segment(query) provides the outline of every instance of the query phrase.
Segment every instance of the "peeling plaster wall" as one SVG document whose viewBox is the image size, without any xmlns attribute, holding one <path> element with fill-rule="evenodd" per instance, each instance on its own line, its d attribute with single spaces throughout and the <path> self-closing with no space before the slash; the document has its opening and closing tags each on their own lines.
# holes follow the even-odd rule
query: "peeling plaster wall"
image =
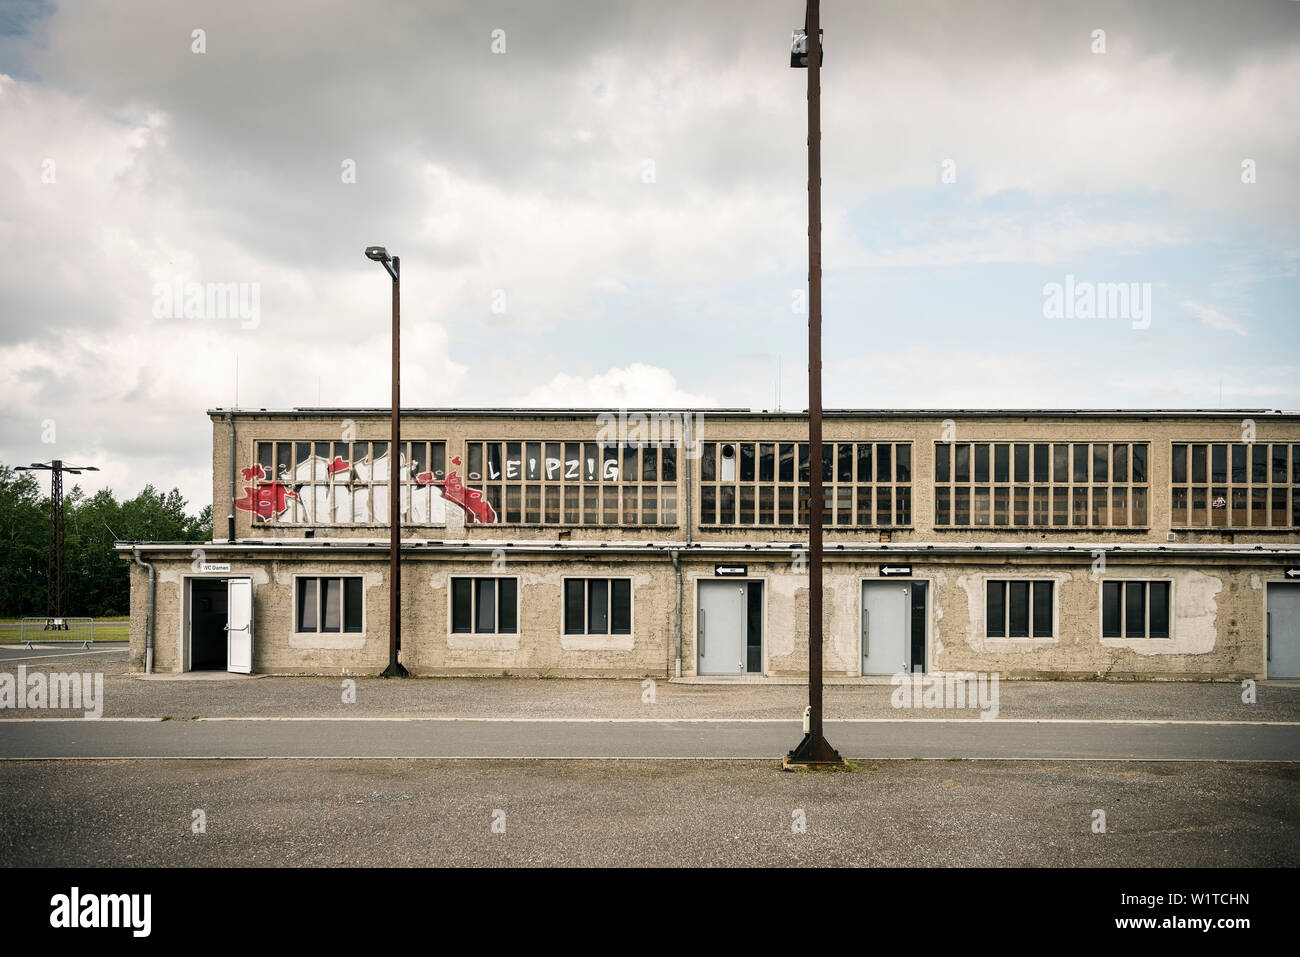
<svg viewBox="0 0 1300 957">
<path fill-rule="evenodd" d="M 1093 576 L 1088 551 L 1077 557 L 1016 557 L 998 561 L 890 559 L 911 563 L 914 579 L 930 582 L 926 656 L 928 671 L 996 672 L 1005 676 L 1230 677 L 1264 675 L 1264 583 L 1280 573 L 1241 562 L 1211 566 L 1187 558 L 1160 564 L 1112 561 L 1104 576 Z M 461 556 L 429 555 L 403 560 L 403 663 L 416 674 L 525 674 L 635 676 L 671 674 L 675 651 L 675 583 L 671 560 L 664 556 L 508 555 L 503 566 L 487 553 Z M 386 549 L 372 555 L 231 556 L 231 575 L 247 575 L 254 580 L 255 672 L 327 674 L 379 673 L 387 663 L 388 606 Z M 764 583 L 763 673 L 770 675 L 806 675 L 808 597 L 806 568 L 791 560 L 757 561 L 747 556 L 748 578 Z M 825 673 L 831 676 L 856 676 L 860 668 L 860 591 L 862 581 L 879 579 L 880 562 L 829 559 L 825 571 Z M 1055 584 L 1055 635 L 1046 639 L 997 639 L 984 636 L 984 583 L 991 578 L 1051 579 Z M 294 575 L 362 575 L 366 602 L 362 635 L 298 635 L 293 632 Z M 1101 578 L 1172 581 L 1171 639 L 1102 639 L 1100 618 Z M 571 577 L 627 577 L 634 586 L 631 636 L 563 635 L 563 581 Z M 519 582 L 519 632 L 515 635 L 451 634 L 448 583 L 452 576 L 516 577 Z M 148 556 L 158 569 L 155 669 L 163 673 L 185 668 L 185 580 L 195 576 L 190 558 Z M 698 582 L 714 579 L 713 559 L 682 557 L 682 673 L 695 675 Z M 132 565 L 130 668 L 143 669 L 147 575 Z"/>
<path fill-rule="evenodd" d="M 1119 565 L 1113 562 L 1105 573 L 1094 576 L 1089 566 L 1035 568 L 1022 565 L 967 566 L 936 590 L 942 614 L 933 631 L 934 670 L 998 671 L 1009 676 L 1060 674 L 1077 675 L 1216 677 L 1263 674 L 1262 607 L 1249 569 L 1218 569 L 1213 575 L 1199 568 L 1174 565 Z M 1051 639 L 985 638 L 984 584 L 990 579 L 1049 579 L 1056 583 L 1056 625 Z M 1105 580 L 1164 580 L 1172 582 L 1170 639 L 1101 638 L 1101 582 Z"/>
</svg>

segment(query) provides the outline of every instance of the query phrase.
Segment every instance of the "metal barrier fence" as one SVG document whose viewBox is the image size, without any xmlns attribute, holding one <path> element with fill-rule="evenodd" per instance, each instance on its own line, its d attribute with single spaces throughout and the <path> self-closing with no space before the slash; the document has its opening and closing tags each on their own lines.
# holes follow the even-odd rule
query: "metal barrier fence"
<svg viewBox="0 0 1300 957">
<path fill-rule="evenodd" d="M 21 620 L 19 641 L 29 649 L 36 643 L 47 644 L 79 643 L 87 649 L 94 640 L 95 619 L 90 617 L 76 617 L 50 618 L 42 617 L 28 617 Z"/>
</svg>

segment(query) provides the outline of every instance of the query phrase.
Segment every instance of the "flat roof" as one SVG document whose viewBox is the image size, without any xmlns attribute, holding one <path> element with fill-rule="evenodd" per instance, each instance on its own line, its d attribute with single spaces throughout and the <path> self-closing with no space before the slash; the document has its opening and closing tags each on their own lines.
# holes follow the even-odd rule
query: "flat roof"
<svg viewBox="0 0 1300 957">
<path fill-rule="evenodd" d="M 902 557 L 952 556 L 1069 555 L 1081 561 L 1093 561 L 1097 550 L 1112 556 L 1215 557 L 1294 560 L 1300 557 L 1300 543 L 1209 544 L 1016 542 L 920 542 L 900 543 L 854 542 L 828 544 L 824 550 L 826 558 L 851 554 L 897 560 Z M 466 539 L 444 540 L 403 538 L 401 552 L 487 553 L 503 548 L 515 553 L 568 553 L 647 554 L 718 555 L 787 556 L 792 549 L 807 548 L 806 540 L 735 542 L 641 541 Z M 387 556 L 390 540 L 357 538 L 308 539 L 240 539 L 234 542 L 117 542 L 114 549 L 124 558 L 137 548 L 143 553 L 179 552 L 188 557 L 193 548 L 202 548 L 206 554 L 312 552 L 371 552 L 377 556 Z"/>
<path fill-rule="evenodd" d="M 1142 417 L 1155 418 L 1178 417 L 1234 418 L 1238 416 L 1300 417 L 1300 410 L 1258 409 L 971 409 L 887 409 L 848 408 L 823 410 L 824 417 L 1055 417 L 1065 415 L 1081 415 L 1097 417 Z M 807 410 L 770 410 L 735 408 L 634 407 L 619 409 L 576 407 L 554 408 L 494 407 L 403 407 L 400 412 L 405 415 L 443 415 L 496 417 L 507 416 L 589 415 L 674 413 L 710 416 L 807 417 Z M 206 410 L 209 416 L 223 416 L 229 413 L 239 416 L 294 416 L 313 415 L 390 416 L 390 407 L 294 407 L 290 408 L 214 408 Z"/>
</svg>

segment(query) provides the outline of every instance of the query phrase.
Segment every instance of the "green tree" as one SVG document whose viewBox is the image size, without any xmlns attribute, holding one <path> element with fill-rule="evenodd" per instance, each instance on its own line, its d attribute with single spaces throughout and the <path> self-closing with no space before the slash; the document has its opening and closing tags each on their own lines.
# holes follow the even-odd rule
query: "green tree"
<svg viewBox="0 0 1300 957">
<path fill-rule="evenodd" d="M 125 613 L 129 606 L 129 567 L 113 548 L 119 542 L 199 542 L 211 540 L 212 510 L 208 505 L 196 516 L 186 514 L 186 502 L 177 488 L 164 494 L 148 484 L 135 498 L 119 502 L 109 488 L 89 496 L 77 485 L 64 498 L 64 566 L 68 587 L 65 615 L 105 617 Z M 40 615 L 45 612 L 50 504 L 34 476 L 0 465 L 0 617 Z"/>
<path fill-rule="evenodd" d="M 0 465 L 0 615 L 7 616 L 44 613 L 48 533 L 49 498 L 42 498 L 38 482 L 31 473 L 17 473 L 8 466 Z"/>
</svg>

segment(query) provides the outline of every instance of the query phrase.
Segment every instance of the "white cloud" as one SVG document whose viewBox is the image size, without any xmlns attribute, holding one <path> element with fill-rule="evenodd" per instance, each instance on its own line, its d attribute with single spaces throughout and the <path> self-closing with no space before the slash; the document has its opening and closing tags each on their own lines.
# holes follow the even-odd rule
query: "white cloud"
<svg viewBox="0 0 1300 957">
<path fill-rule="evenodd" d="M 662 409 L 717 406 L 717 402 L 710 396 L 691 393 L 679 388 L 674 377 L 668 370 L 639 363 L 634 363 L 622 368 L 612 368 L 603 373 L 587 377 L 558 373 L 549 382 L 531 389 L 514 403 L 522 406 L 614 409 L 631 408 Z"/>
<path fill-rule="evenodd" d="M 1247 336 L 1247 330 L 1239 323 L 1224 315 L 1213 307 L 1191 301 L 1185 301 L 1181 304 L 1197 318 L 1200 323 L 1207 328 L 1219 331 L 1229 331 L 1241 336 Z"/>
<path fill-rule="evenodd" d="M 206 502 L 210 431 L 202 409 L 232 403 L 236 354 L 244 406 L 311 405 L 327 405 L 386 405 L 388 398 L 388 282 L 360 248 L 381 241 L 403 257 L 403 395 L 406 405 L 499 405 L 512 390 L 519 405 L 598 407 L 739 404 L 767 375 L 675 346 L 663 329 L 706 339 L 711 319 L 741 327 L 734 301 L 774 283 L 787 319 L 786 279 L 804 272 L 804 75 L 780 63 L 791 12 L 778 4 L 607 6 L 579 18 L 525 5 L 512 14 L 510 54 L 492 57 L 473 6 L 423 5 L 380 19 L 343 0 L 331 11 L 230 2 L 210 11 L 208 54 L 190 54 L 188 11 L 161 3 L 126 29 L 104 5 L 61 3 L 29 47 L 31 79 L 0 79 L 0 460 L 25 462 L 53 454 L 38 444 L 43 419 L 59 421 L 60 453 L 96 455 L 120 493 L 152 481 Z M 1220 267 L 1221 282 L 1296 281 L 1295 219 L 1300 213 L 1300 54 L 1263 4 L 1167 21 L 1168 9 L 1117 7 L 1107 14 L 1109 53 L 1089 55 L 1090 10 L 1030 17 L 1021 4 L 941 5 L 935 18 L 902 7 L 842 5 L 826 14 L 830 55 L 824 81 L 825 265 L 830 270 L 1021 263 L 1067 267 L 1088 252 L 1166 256 L 1245 224 L 1259 241 Z M 828 360 L 827 399 L 844 406 L 1113 405 L 1204 393 L 1197 385 L 1127 383 L 1116 393 L 1105 377 L 1124 374 L 1093 359 L 1006 355 L 985 330 L 966 330 L 963 302 L 936 305 L 948 349 L 854 358 L 880 346 L 866 335 Z M 152 283 L 184 274 L 197 281 L 258 283 L 261 324 L 152 319 Z M 1271 312 L 1221 311 L 1190 300 L 1183 305 L 1207 329 L 1263 341 Z M 736 334 L 740 351 L 785 354 L 795 369 L 802 336 L 765 315 L 757 292 L 754 324 L 776 338 Z M 898 189 L 934 215 L 918 221 L 874 203 Z M 1210 382 L 1222 358 L 1211 351 L 1185 373 L 1187 383 Z M 342 158 L 358 161 L 357 184 L 339 182 Z M 938 163 L 955 160 L 957 184 L 939 184 Z M 1257 161 L 1258 182 L 1240 182 L 1242 159 Z M 41 183 L 43 160 L 56 161 L 57 184 Z M 655 183 L 641 182 L 642 160 L 655 160 Z M 1129 351 L 1130 368 L 1150 367 L 1150 355 Z M 435 115 L 410 111 L 410 103 L 438 103 Z M 848 316 L 872 303 L 831 303 Z M 499 288 L 508 311 L 491 312 Z"/>
</svg>

